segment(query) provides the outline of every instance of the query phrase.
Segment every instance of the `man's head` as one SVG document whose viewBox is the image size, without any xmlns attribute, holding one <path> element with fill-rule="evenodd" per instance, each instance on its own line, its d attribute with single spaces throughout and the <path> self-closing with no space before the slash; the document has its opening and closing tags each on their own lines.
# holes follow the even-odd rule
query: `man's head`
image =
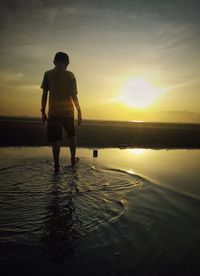
<svg viewBox="0 0 200 276">
<path fill-rule="evenodd" d="M 69 57 L 66 53 L 62 52 L 57 52 L 54 58 L 54 61 L 53 61 L 55 65 L 60 66 L 62 66 L 67 67 L 69 63 Z"/>
</svg>

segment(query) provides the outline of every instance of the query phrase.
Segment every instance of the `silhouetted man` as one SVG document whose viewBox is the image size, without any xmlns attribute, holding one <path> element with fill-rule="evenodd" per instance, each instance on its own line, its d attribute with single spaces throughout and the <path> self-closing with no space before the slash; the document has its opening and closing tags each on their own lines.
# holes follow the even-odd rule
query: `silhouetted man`
<svg viewBox="0 0 200 276">
<path fill-rule="evenodd" d="M 62 131 L 63 127 L 66 131 L 69 139 L 69 144 L 71 156 L 71 164 L 73 168 L 78 159 L 76 156 L 76 138 L 74 122 L 74 104 L 77 110 L 78 114 L 78 124 L 80 125 L 82 121 L 81 111 L 77 95 L 77 86 L 75 77 L 73 73 L 67 70 L 67 66 L 69 65 L 69 58 L 67 54 L 62 52 L 58 52 L 55 56 L 53 61 L 55 66 L 54 68 L 45 72 L 41 86 L 43 91 L 41 103 L 42 120 L 44 124 L 47 120 L 47 140 L 52 143 L 52 150 L 54 161 L 54 171 L 59 172 L 60 168 L 59 159 L 60 149 L 62 138 Z M 46 107 L 48 92 L 49 92 L 49 102 L 48 118 L 45 110 Z"/>
</svg>

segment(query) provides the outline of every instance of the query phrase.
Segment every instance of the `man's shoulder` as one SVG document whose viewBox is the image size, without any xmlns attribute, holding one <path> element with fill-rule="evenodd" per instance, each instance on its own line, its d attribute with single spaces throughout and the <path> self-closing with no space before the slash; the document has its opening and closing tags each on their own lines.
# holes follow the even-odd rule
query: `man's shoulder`
<svg viewBox="0 0 200 276">
<path fill-rule="evenodd" d="M 74 78 L 75 78 L 75 76 L 73 72 L 68 70 L 66 70 L 66 74 L 67 73 L 69 77 Z"/>
<path fill-rule="evenodd" d="M 52 74 L 54 72 L 54 68 L 50 69 L 46 71 L 45 72 L 46 75 Z"/>
</svg>

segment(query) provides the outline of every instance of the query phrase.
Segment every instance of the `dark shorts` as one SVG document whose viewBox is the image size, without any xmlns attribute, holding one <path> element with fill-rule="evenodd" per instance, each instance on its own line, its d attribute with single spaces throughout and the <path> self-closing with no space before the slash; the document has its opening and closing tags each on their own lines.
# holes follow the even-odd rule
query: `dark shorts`
<svg viewBox="0 0 200 276">
<path fill-rule="evenodd" d="M 70 137 L 75 136 L 75 130 L 74 121 L 74 117 L 65 118 L 61 118 L 49 117 L 47 123 L 47 138 L 48 142 L 54 142 L 60 140 L 62 140 L 62 133 L 63 127 L 67 133 L 67 136 Z"/>
</svg>

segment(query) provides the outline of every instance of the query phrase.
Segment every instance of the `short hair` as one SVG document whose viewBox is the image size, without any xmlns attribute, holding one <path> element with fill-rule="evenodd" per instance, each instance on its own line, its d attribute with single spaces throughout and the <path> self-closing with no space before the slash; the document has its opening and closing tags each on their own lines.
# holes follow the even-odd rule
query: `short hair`
<svg viewBox="0 0 200 276">
<path fill-rule="evenodd" d="M 57 52 L 55 55 L 54 60 L 55 64 L 57 62 L 62 62 L 68 64 L 69 64 L 69 57 L 66 53 L 62 52 Z"/>
</svg>

